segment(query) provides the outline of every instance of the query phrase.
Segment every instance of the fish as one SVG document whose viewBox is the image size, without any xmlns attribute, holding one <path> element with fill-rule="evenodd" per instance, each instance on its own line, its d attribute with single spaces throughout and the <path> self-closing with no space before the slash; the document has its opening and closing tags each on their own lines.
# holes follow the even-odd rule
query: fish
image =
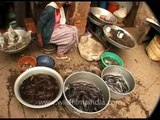
<svg viewBox="0 0 160 120">
<path fill-rule="evenodd" d="M 122 75 L 120 74 L 115 75 L 111 74 L 106 74 L 108 75 L 105 75 L 102 77 L 106 84 L 108 84 L 109 88 L 114 91 L 117 92 L 121 93 L 125 93 L 129 91 L 129 88 L 127 83 L 126 82 L 126 81 Z"/>
<path fill-rule="evenodd" d="M 100 107 L 99 106 L 94 104 L 97 99 L 98 99 L 101 104 L 101 102 L 105 103 L 104 97 L 101 91 L 95 86 L 91 84 L 84 82 L 77 82 L 75 83 L 70 83 L 67 87 L 66 91 L 65 91 L 67 99 L 70 101 L 72 105 L 81 110 L 87 112 L 93 112 L 100 110 L 100 108 L 104 107 L 105 105 L 105 104 Z M 71 99 L 75 101 L 73 103 L 73 101 L 71 102 Z M 72 90 L 69 94 L 70 89 L 72 89 Z"/>
</svg>

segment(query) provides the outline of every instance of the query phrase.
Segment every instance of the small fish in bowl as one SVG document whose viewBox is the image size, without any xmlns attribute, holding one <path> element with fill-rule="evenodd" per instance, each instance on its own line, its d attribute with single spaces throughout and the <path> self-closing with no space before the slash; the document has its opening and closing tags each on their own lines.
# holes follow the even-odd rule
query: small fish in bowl
<svg viewBox="0 0 160 120">
<path fill-rule="evenodd" d="M 109 65 L 119 65 L 119 64 L 116 60 L 109 57 L 105 57 L 107 58 L 104 58 L 105 63 Z"/>
<path fill-rule="evenodd" d="M 31 56 L 24 56 L 20 58 L 18 62 L 18 68 L 23 72 L 33 67 L 35 67 L 37 62 L 35 57 Z"/>
<path fill-rule="evenodd" d="M 21 66 L 22 71 L 26 71 L 28 69 L 33 67 L 30 63 L 26 62 L 22 65 L 22 68 Z"/>
</svg>

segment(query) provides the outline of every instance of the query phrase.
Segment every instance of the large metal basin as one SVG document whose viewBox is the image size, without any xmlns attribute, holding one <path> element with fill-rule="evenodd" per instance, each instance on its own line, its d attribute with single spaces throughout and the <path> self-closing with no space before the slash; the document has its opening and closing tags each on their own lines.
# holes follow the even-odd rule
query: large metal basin
<svg viewBox="0 0 160 120">
<path fill-rule="evenodd" d="M 65 98 L 64 102 L 65 106 L 67 109 L 68 110 L 74 114 L 81 117 L 94 117 L 101 114 L 102 111 L 105 110 L 108 105 L 110 101 L 110 94 L 108 86 L 106 85 L 102 78 L 101 78 L 97 75 L 90 72 L 80 71 L 78 72 L 76 72 L 67 77 L 64 83 L 63 92 L 64 98 Z M 65 91 L 68 85 L 69 84 L 74 82 L 86 82 L 92 84 L 100 89 L 101 92 L 103 93 L 106 104 L 105 107 L 100 110 L 96 112 L 85 112 L 78 109 L 73 106 L 69 101 L 66 96 Z"/>
<path fill-rule="evenodd" d="M 136 41 L 134 37 L 127 31 L 120 27 L 115 25 L 105 25 L 103 28 L 104 37 L 112 44 L 117 47 L 121 49 L 130 49 L 135 47 L 135 40 Z M 130 37 L 132 43 L 133 41 L 134 45 L 133 47 L 131 47 L 125 46 L 111 39 L 109 36 L 111 36 L 110 32 L 107 32 L 107 27 L 108 27 L 115 30 L 119 30 L 123 31 L 126 35 Z"/>
<path fill-rule="evenodd" d="M 130 94 L 134 91 L 136 84 L 134 76 L 125 68 L 121 66 L 114 65 L 110 65 L 110 66 L 104 68 L 101 73 L 101 77 L 102 77 L 107 74 L 119 74 L 123 75 L 123 76 L 125 79 L 129 87 L 129 91 L 125 93 L 121 93 L 115 92 L 114 91 L 110 89 L 111 94 L 111 98 L 114 99 L 122 99 Z"/>
</svg>

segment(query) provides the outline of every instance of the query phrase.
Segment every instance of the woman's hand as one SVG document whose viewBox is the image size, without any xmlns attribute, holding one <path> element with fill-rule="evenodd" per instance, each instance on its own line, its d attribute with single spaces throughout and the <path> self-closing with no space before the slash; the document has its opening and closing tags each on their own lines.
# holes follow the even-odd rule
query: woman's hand
<svg viewBox="0 0 160 120">
<path fill-rule="evenodd" d="M 38 43 L 39 47 L 43 47 L 43 43 L 41 34 L 39 33 L 37 33 L 38 41 Z"/>
</svg>

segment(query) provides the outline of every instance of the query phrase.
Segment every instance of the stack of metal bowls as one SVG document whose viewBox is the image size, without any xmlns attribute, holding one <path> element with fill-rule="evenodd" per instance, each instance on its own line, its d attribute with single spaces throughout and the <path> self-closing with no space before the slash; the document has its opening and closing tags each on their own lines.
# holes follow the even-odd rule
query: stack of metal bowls
<svg viewBox="0 0 160 120">
<path fill-rule="evenodd" d="M 112 13 L 105 9 L 98 7 L 91 7 L 90 9 L 89 16 L 88 16 L 90 21 L 99 26 L 102 26 L 108 24 L 116 24 L 117 23 L 117 19 Z M 103 15 L 110 19 L 110 21 L 103 20 L 101 19 L 100 18 L 101 15 Z"/>
</svg>

